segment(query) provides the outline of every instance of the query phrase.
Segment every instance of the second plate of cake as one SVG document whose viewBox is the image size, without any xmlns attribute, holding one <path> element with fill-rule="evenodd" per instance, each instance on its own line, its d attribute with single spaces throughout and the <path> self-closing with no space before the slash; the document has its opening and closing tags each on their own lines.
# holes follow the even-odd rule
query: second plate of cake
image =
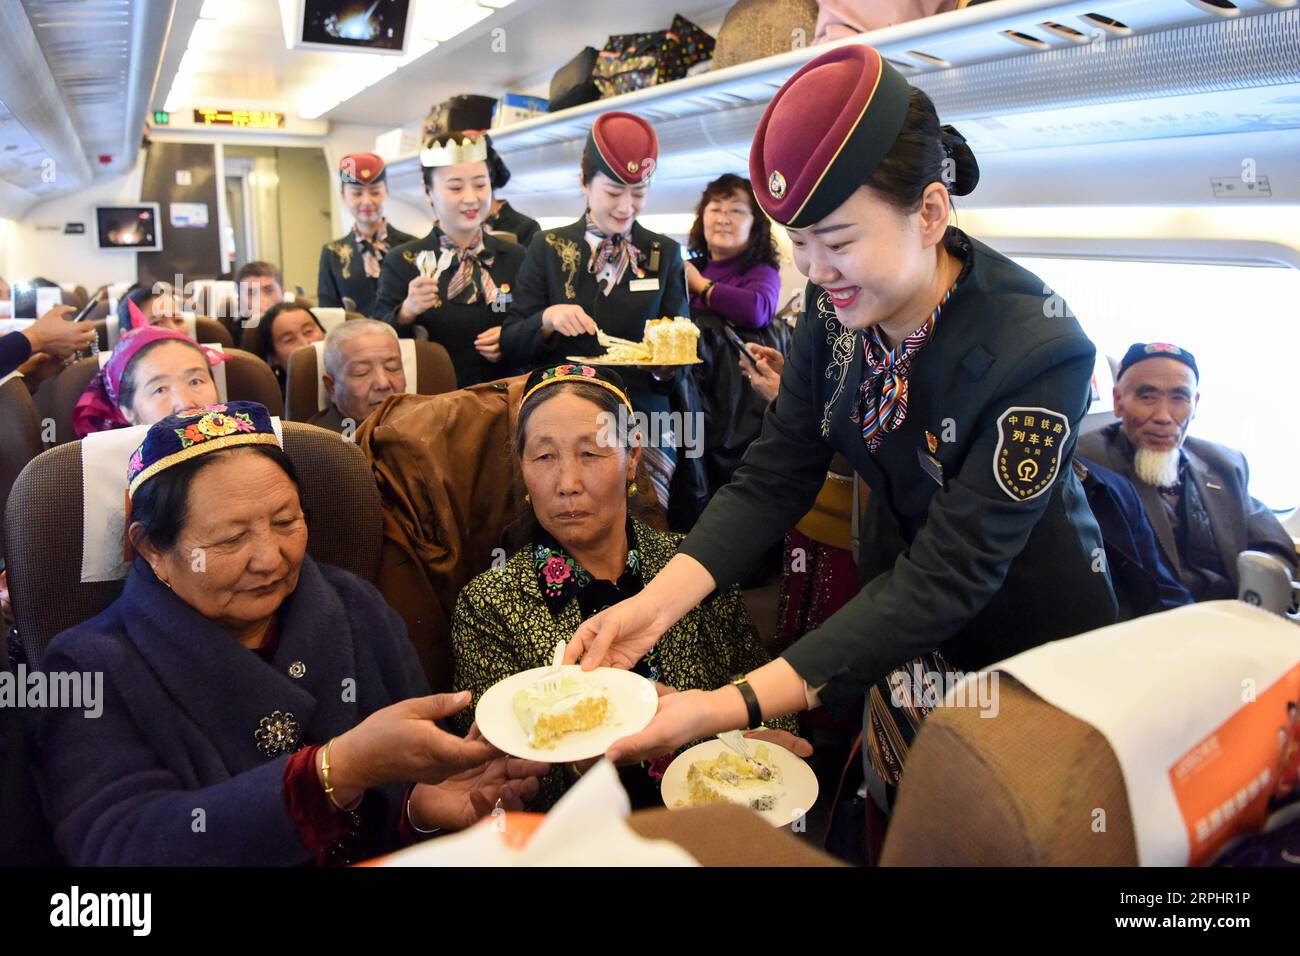
<svg viewBox="0 0 1300 956">
<path fill-rule="evenodd" d="M 786 748 L 755 738 L 746 738 L 745 743 L 752 756 L 748 760 L 735 754 L 719 739 L 702 742 L 679 754 L 666 769 L 661 782 L 661 794 L 665 805 L 673 810 L 712 803 L 727 802 L 750 807 L 775 826 L 786 826 L 803 817 L 816 801 L 819 787 L 816 776 L 809 764 Z"/>
<path fill-rule="evenodd" d="M 493 685 L 481 697 L 474 716 L 484 737 L 499 749 L 514 756 L 549 763 L 566 763 L 601 756 L 615 740 L 642 730 L 654 716 L 659 701 L 653 684 L 636 673 L 613 668 L 600 668 L 584 673 L 579 665 L 563 665 L 558 672 L 547 666 L 520 672 Z"/>
</svg>

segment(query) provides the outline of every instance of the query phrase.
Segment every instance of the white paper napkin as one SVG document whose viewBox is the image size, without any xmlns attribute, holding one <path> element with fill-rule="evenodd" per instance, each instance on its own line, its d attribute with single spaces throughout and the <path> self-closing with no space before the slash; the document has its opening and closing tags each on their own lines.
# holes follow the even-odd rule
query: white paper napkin
<svg viewBox="0 0 1300 956">
<path fill-rule="evenodd" d="M 631 807 L 613 766 L 602 759 L 553 808 L 522 850 L 514 850 L 507 845 L 502 832 L 510 817 L 487 818 L 461 834 L 431 840 L 392 854 L 377 865 L 387 866 L 674 866 L 699 866 L 698 862 L 680 847 L 668 841 L 644 839 L 626 824 Z"/>
</svg>

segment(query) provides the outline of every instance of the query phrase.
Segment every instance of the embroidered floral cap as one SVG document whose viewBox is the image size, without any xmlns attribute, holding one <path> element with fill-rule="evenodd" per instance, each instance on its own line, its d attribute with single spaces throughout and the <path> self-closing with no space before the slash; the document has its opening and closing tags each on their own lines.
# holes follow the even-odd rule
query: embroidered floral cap
<svg viewBox="0 0 1300 956">
<path fill-rule="evenodd" d="M 548 386 L 567 381 L 582 382 L 606 389 L 616 395 L 631 413 L 633 408 L 626 394 L 625 386 L 621 376 L 611 370 L 578 364 L 562 364 L 557 366 L 536 370 L 531 373 L 526 382 L 521 405 L 525 404 L 534 393 Z"/>
<path fill-rule="evenodd" d="M 128 467 L 128 499 L 132 497 L 146 481 L 169 468 L 206 453 L 237 446 L 262 444 L 279 445 L 268 409 L 257 402 L 232 401 L 188 410 L 164 418 L 151 426 L 144 440 L 131 457 Z"/>
</svg>

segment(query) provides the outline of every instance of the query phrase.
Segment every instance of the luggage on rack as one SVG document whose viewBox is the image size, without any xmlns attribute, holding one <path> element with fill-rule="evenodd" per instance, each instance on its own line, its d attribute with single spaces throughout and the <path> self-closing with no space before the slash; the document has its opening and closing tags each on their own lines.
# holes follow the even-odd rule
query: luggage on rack
<svg viewBox="0 0 1300 956">
<path fill-rule="evenodd" d="M 685 77 L 693 66 L 712 57 L 715 39 L 681 15 L 676 15 L 669 30 L 611 36 L 598 56 L 593 71 L 593 78 L 602 98 L 614 96 Z"/>
</svg>

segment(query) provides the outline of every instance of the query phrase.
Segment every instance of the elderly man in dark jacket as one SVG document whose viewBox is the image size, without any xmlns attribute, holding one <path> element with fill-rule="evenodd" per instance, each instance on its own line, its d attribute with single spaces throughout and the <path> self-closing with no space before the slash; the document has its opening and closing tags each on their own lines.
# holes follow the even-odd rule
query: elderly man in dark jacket
<svg viewBox="0 0 1300 956">
<path fill-rule="evenodd" d="M 1120 422 L 1079 437 L 1078 453 L 1134 481 L 1164 557 L 1197 601 L 1237 597 L 1237 555 L 1244 550 L 1262 551 L 1283 561 L 1294 575 L 1297 567 L 1296 545 L 1269 508 L 1248 494 L 1249 470 L 1244 456 L 1238 451 L 1186 434 L 1199 402 L 1199 372 L 1194 357 L 1184 349 L 1165 343 L 1136 344 L 1127 351 L 1119 369 L 1114 390 L 1114 410 Z"/>
<path fill-rule="evenodd" d="M 1122 621 L 1192 603 L 1193 598 L 1161 555 L 1158 543 L 1139 496 L 1131 481 L 1076 454 L 1072 465 L 1080 479 L 1102 534 L 1107 564 L 1119 608 L 1118 620 Z"/>
</svg>

